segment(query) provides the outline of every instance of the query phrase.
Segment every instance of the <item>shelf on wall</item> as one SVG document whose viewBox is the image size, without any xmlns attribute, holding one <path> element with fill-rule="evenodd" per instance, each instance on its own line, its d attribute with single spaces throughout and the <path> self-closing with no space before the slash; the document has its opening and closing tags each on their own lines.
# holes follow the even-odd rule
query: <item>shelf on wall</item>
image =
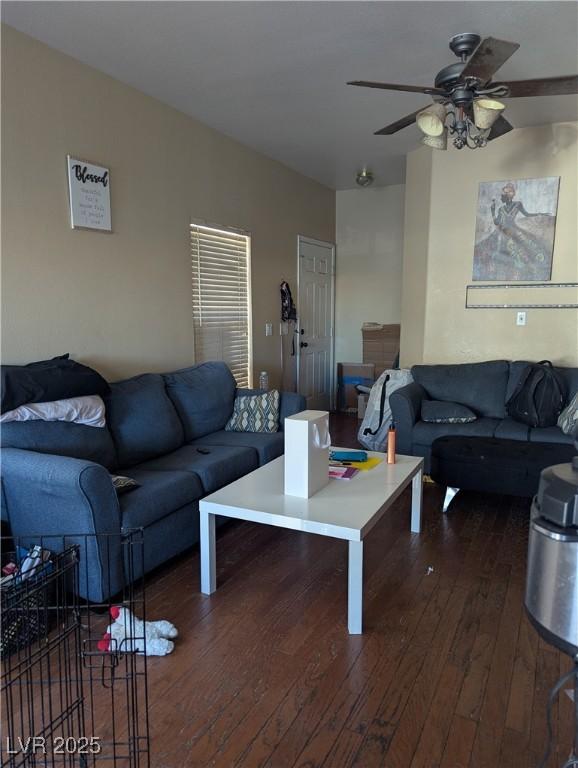
<svg viewBox="0 0 578 768">
<path fill-rule="evenodd" d="M 578 283 L 508 283 L 506 284 L 489 284 L 477 285 L 471 284 L 466 286 L 466 293 L 465 308 L 470 309 L 555 309 L 578 308 Z"/>
</svg>

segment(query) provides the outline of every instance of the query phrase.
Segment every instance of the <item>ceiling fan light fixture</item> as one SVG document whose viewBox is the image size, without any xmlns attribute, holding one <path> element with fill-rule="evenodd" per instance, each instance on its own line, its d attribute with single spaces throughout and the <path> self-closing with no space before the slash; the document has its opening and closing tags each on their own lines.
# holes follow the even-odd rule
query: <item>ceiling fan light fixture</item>
<svg viewBox="0 0 578 768">
<path fill-rule="evenodd" d="M 447 150 L 447 145 L 448 131 L 445 127 L 442 134 L 438 136 L 430 136 L 426 135 L 422 138 L 421 142 L 425 145 L 438 150 Z"/>
<path fill-rule="evenodd" d="M 486 130 L 490 129 L 505 109 L 505 104 L 495 99 L 484 98 L 474 99 L 473 105 L 474 123 L 479 130 Z"/>
<path fill-rule="evenodd" d="M 363 187 L 367 187 L 373 184 L 374 178 L 374 174 L 369 170 L 364 168 L 356 174 L 356 182 L 359 186 Z"/>
<path fill-rule="evenodd" d="M 489 142 L 511 131 L 513 127 L 503 116 L 504 105 L 496 99 L 505 98 L 522 98 L 533 96 L 578 95 L 578 74 L 502 82 L 494 82 L 493 78 L 503 65 L 520 48 L 518 43 L 491 37 L 482 38 L 476 33 L 462 33 L 451 38 L 449 47 L 459 60 L 442 68 L 435 76 L 433 86 L 415 85 L 361 80 L 349 81 L 349 85 L 385 90 L 427 94 L 435 100 L 434 104 L 406 115 L 375 132 L 375 135 L 386 136 L 392 135 L 416 122 L 424 135 L 435 138 L 442 135 L 446 124 L 456 149 L 468 148 L 475 149 L 487 146 Z"/>
<path fill-rule="evenodd" d="M 420 130 L 428 137 L 436 137 L 442 135 L 445 129 L 446 111 L 445 106 L 439 103 L 434 103 L 417 114 L 416 122 Z"/>
</svg>

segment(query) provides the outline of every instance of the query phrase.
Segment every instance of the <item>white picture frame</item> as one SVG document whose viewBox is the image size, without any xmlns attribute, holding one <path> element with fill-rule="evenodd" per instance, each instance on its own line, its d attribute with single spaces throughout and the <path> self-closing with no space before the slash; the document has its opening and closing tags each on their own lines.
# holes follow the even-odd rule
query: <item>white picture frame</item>
<svg viewBox="0 0 578 768">
<path fill-rule="evenodd" d="M 70 212 L 70 223 L 72 229 L 86 229 L 112 233 L 110 198 L 110 174 L 108 168 L 68 155 L 67 156 L 67 170 Z"/>
</svg>

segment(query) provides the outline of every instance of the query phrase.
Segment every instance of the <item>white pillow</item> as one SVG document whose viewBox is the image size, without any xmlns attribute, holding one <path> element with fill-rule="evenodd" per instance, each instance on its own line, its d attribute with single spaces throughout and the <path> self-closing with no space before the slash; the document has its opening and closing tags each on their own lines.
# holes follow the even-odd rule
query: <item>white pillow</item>
<svg viewBox="0 0 578 768">
<path fill-rule="evenodd" d="M 101 428 L 106 426 L 105 413 L 105 406 L 101 397 L 97 395 L 83 396 L 49 402 L 25 404 L 0 416 L 0 423 L 32 421 L 32 420 L 72 422 L 88 426 Z"/>
<path fill-rule="evenodd" d="M 578 437 L 578 393 L 577 391 L 566 407 L 561 413 L 558 419 L 557 424 L 563 433 L 574 437 Z"/>
</svg>

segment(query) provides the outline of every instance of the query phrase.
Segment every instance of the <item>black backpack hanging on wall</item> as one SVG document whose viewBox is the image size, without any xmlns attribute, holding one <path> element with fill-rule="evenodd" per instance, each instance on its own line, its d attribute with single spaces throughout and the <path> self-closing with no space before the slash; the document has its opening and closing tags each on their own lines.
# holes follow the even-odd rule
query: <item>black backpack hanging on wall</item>
<svg viewBox="0 0 578 768">
<path fill-rule="evenodd" d="M 506 405 L 508 415 L 513 419 L 533 427 L 547 427 L 556 425 L 558 417 L 564 406 L 566 395 L 566 388 L 563 378 L 554 368 L 551 362 L 546 360 L 535 364 L 529 364 L 522 372 L 520 380 Z"/>
</svg>

